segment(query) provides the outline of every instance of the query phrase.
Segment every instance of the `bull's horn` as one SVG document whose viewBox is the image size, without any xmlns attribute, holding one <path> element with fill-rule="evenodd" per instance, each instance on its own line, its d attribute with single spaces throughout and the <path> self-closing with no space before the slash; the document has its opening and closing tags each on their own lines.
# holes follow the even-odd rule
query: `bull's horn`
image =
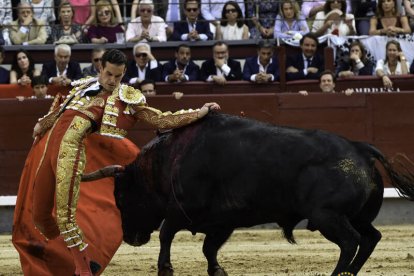
<svg viewBox="0 0 414 276">
<path fill-rule="evenodd" d="M 85 182 L 97 180 L 107 177 L 111 177 L 115 176 L 116 173 L 124 171 L 124 167 L 119 165 L 110 165 L 87 174 L 83 174 L 81 180 L 81 181 Z"/>
</svg>

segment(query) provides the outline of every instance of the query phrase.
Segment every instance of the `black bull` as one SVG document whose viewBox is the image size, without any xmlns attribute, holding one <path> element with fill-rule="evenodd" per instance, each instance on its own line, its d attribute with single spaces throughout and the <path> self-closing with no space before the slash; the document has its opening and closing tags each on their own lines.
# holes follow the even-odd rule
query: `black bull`
<svg viewBox="0 0 414 276">
<path fill-rule="evenodd" d="M 307 130 L 275 126 L 247 119 L 221 114 L 211 113 L 200 121 L 179 129 L 159 135 L 143 148 L 138 158 L 116 177 L 115 197 L 117 205 L 121 212 L 124 241 L 137 247 L 150 241 L 150 234 L 162 224 L 160 231 L 161 246 L 158 265 L 160 275 L 173 275 L 170 259 L 170 248 L 175 234 L 182 229 L 206 234 L 203 246 L 203 252 L 208 262 L 208 274 L 213 275 L 227 275 L 217 262 L 217 252 L 237 227 L 247 227 L 259 224 L 275 222 L 283 229 L 284 235 L 289 242 L 294 243 L 293 229 L 303 218 L 308 220 L 307 228 L 312 231 L 317 230 L 325 237 L 340 247 L 340 257 L 332 275 L 337 275 L 342 272 L 358 273 L 381 238 L 381 233 L 371 225 L 381 208 L 384 188 L 381 176 L 375 165 L 375 160 L 380 161 L 393 184 L 406 199 L 414 200 L 414 176 L 408 170 L 397 172 L 379 150 L 369 144 L 350 141 L 342 137 L 319 130 Z"/>
</svg>

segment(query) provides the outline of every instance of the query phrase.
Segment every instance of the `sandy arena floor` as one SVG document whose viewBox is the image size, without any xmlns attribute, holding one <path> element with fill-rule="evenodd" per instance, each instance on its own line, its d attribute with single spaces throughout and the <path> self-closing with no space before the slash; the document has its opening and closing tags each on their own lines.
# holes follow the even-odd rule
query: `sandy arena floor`
<svg viewBox="0 0 414 276">
<path fill-rule="evenodd" d="M 280 230 L 240 230 L 235 232 L 219 253 L 219 261 L 230 275 L 262 275 L 306 275 L 317 276 L 330 275 L 335 265 L 339 255 L 339 250 L 336 246 L 325 239 L 318 233 L 313 233 L 306 230 L 298 230 L 294 232 L 298 245 L 292 245 L 282 238 Z M 414 274 L 414 225 L 403 225 L 401 226 L 386 226 L 378 227 L 384 236 L 359 275 L 409 276 Z M 141 247 L 132 247 L 124 243 L 102 275 L 156 275 L 156 265 L 159 249 L 157 237 L 158 233 L 154 233 L 151 242 Z M 201 252 L 203 235 L 199 234 L 195 236 L 186 231 L 182 231 L 177 235 L 172 247 L 172 260 L 176 275 L 185 276 L 206 275 L 206 262 Z M 7 275 L 22 275 L 19 263 L 18 255 L 11 243 L 11 235 L 1 235 L 0 240 L 0 276 Z"/>
</svg>

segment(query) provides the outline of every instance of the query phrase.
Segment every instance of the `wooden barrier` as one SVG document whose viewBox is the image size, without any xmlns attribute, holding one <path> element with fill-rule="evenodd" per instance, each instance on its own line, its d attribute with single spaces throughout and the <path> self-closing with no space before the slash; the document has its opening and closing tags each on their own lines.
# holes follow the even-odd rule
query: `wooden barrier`
<svg viewBox="0 0 414 276">
<path fill-rule="evenodd" d="M 366 141 L 375 145 L 390 157 L 399 151 L 414 159 L 414 120 L 414 110 L 412 106 L 414 99 L 414 92 L 401 92 L 399 93 L 359 93 L 348 97 L 341 94 L 332 94 L 314 93 L 306 97 L 293 93 L 239 93 L 191 95 L 185 95 L 181 100 L 175 100 L 171 95 L 157 95 L 147 99 L 150 105 L 163 110 L 177 110 L 183 108 L 200 107 L 204 102 L 217 101 L 222 107 L 222 112 L 238 115 L 242 114 L 247 117 L 280 125 L 307 128 L 311 129 L 316 128 L 327 130 L 354 140 Z M 48 110 L 51 100 L 47 99 L 42 100 L 30 99 L 19 101 L 15 99 L 0 99 L 0 164 L 0 178 L 2 182 L 0 189 L 0 195 L 16 195 L 19 178 L 27 154 L 32 142 L 31 133 L 36 120 Z M 138 124 L 129 133 L 129 138 L 141 147 L 155 135 L 155 131 L 144 124 Z"/>
</svg>

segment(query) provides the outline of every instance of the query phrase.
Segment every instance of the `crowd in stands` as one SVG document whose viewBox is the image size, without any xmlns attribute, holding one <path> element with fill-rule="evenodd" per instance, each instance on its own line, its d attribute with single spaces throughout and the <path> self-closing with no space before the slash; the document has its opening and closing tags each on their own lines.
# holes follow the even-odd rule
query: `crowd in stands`
<svg viewBox="0 0 414 276">
<path fill-rule="evenodd" d="M 344 78 L 359 75 L 375 75 L 381 78 L 385 87 L 391 87 L 392 83 L 388 75 L 414 73 L 413 63 L 406 58 L 395 36 L 402 34 L 411 34 L 414 23 L 414 0 L 379 0 L 375 1 L 331 0 L 322 1 L 270 0 L 266 1 L 244 0 L 136 0 L 126 3 L 115 0 L 22 0 L 16 3 L 12 0 L 0 0 L 0 28 L 0 45 L 22 45 L 22 50 L 15 53 L 10 71 L 0 68 L 0 83 L 31 85 L 36 76 L 45 76 L 49 84 L 69 86 L 71 82 L 85 76 L 96 76 L 99 72 L 99 62 L 105 48 L 97 47 L 91 52 L 91 65 L 82 70 L 78 62 L 70 60 L 71 52 L 70 45 L 81 43 L 103 44 L 134 42 L 132 50 L 134 59 L 130 61 L 123 81 L 136 86 L 146 80 L 169 82 L 204 81 L 224 84 L 229 80 L 243 80 L 259 83 L 279 81 L 279 63 L 275 54 L 273 39 L 293 39 L 299 41 L 301 53 L 286 58 L 286 80 L 317 79 L 324 70 L 324 58 L 318 54 L 319 37 L 328 34 L 340 36 L 365 35 L 389 36 L 390 40 L 385 46 L 387 54 L 375 64 L 368 59 L 364 45 L 356 40 L 350 45 L 348 56 L 337 62 L 335 76 Z M 239 61 L 232 59 L 226 41 L 252 39 L 258 40 L 257 56 L 246 58 L 242 66 Z M 24 50 L 24 45 L 55 44 L 55 60 L 44 64 L 41 72 L 35 69 L 31 54 Z M 191 57 L 191 41 L 216 40 L 212 52 L 212 57 L 198 66 Z M 163 64 L 159 62 L 151 51 L 151 42 L 161 42 L 178 41 L 182 42 L 175 50 L 174 58 Z M 1 51 L 0 64 L 5 52 Z"/>
</svg>

